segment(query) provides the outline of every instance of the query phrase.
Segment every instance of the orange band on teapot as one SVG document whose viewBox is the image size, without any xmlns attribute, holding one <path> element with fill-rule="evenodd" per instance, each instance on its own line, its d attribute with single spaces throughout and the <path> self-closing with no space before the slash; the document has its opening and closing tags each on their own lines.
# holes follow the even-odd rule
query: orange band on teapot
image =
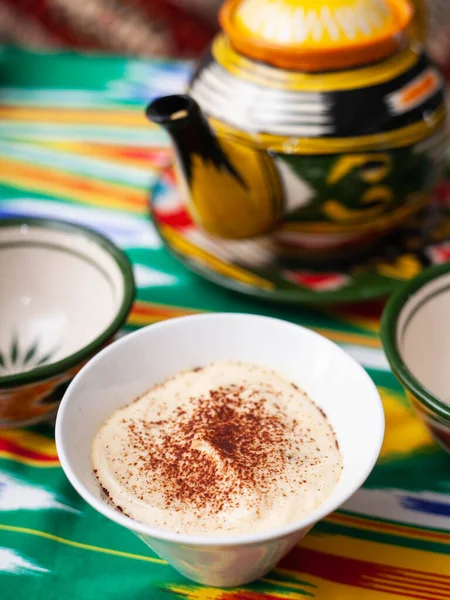
<svg viewBox="0 0 450 600">
<path fill-rule="evenodd" d="M 228 0 L 222 8 L 220 15 L 221 25 L 237 51 L 248 57 L 274 65 L 279 68 L 313 72 L 343 69 L 372 63 L 392 55 L 404 44 L 413 14 L 412 5 L 406 0 L 335 0 L 328 2 L 320 0 Z"/>
</svg>

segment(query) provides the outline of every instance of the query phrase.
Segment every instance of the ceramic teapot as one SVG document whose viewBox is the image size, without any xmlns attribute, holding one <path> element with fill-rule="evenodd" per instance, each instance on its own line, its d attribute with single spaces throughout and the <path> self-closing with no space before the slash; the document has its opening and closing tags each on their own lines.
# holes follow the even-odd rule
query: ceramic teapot
<svg viewBox="0 0 450 600">
<path fill-rule="evenodd" d="M 222 29 L 191 82 L 188 94 L 158 98 L 147 109 L 148 118 L 166 129 L 174 142 L 179 180 L 190 215 L 208 234 L 225 238 L 242 239 L 267 234 L 280 252 L 329 255 L 329 250 L 349 252 L 402 225 L 423 207 L 439 177 L 446 148 L 444 96 L 442 78 L 410 31 L 413 9 L 408 0 L 227 0 L 220 14 Z"/>
</svg>

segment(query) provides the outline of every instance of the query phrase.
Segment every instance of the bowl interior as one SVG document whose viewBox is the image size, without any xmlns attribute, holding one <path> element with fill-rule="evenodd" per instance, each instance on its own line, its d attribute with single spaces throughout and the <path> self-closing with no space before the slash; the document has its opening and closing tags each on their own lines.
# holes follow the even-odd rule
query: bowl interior
<svg viewBox="0 0 450 600">
<path fill-rule="evenodd" d="M 399 312 L 395 335 L 398 352 L 402 361 L 411 375 L 416 379 L 418 383 L 440 400 L 450 406 L 450 371 L 447 366 L 450 355 L 450 321 L 449 317 L 450 303 L 450 273 L 446 272 L 435 278 L 428 279 L 425 283 L 415 290 Z"/>
<path fill-rule="evenodd" d="M 106 330 L 116 316 L 124 298 L 125 288 L 122 274 L 117 263 L 107 250 L 82 231 L 74 228 L 60 229 L 43 225 L 12 224 L 0 227 L 0 339 L 0 377 L 12 375 L 64 359 L 87 346 Z"/>
<path fill-rule="evenodd" d="M 262 365 L 273 369 L 305 390 L 326 413 L 335 430 L 344 460 L 344 470 L 339 484 L 330 498 L 311 518 L 311 523 L 340 504 L 361 485 L 370 472 L 378 456 L 384 434 L 384 414 L 377 390 L 365 371 L 337 346 L 311 331 L 283 321 L 250 315 L 210 314 L 171 320 L 142 329 L 119 340 L 101 352 L 84 367 L 74 380 L 65 395 L 58 416 L 56 433 L 58 450 L 62 465 L 73 485 L 86 500 L 108 517 L 137 531 L 151 535 L 156 530 L 136 523 L 112 509 L 103 501 L 91 468 L 90 449 L 94 436 L 101 423 L 120 407 L 130 402 L 155 384 L 183 370 L 205 365 L 220 359 L 233 359 Z"/>
</svg>

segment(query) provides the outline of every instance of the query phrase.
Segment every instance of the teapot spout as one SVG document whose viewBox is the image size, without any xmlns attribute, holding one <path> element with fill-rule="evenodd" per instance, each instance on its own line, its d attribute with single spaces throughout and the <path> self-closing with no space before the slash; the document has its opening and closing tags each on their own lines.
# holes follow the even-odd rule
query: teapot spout
<svg viewBox="0 0 450 600">
<path fill-rule="evenodd" d="M 187 95 L 172 95 L 155 99 L 147 108 L 146 114 L 151 121 L 163 127 L 171 137 L 175 150 L 177 174 L 181 179 L 180 191 L 185 193 L 184 201 L 192 218 L 210 234 L 225 238 L 241 239 L 263 233 L 269 229 L 279 217 L 279 211 L 272 207 L 281 205 L 281 186 L 277 183 L 275 191 L 267 183 L 278 179 L 270 158 L 266 155 L 249 147 L 240 145 L 225 138 L 217 139 L 196 101 Z M 275 193 L 277 197 L 275 203 L 272 197 Z"/>
<path fill-rule="evenodd" d="M 205 164 L 211 162 L 219 168 L 226 168 L 245 188 L 245 183 L 220 147 L 215 135 L 211 129 L 198 104 L 194 99 L 186 95 L 171 95 L 156 99 L 147 107 L 146 116 L 153 122 L 163 127 L 169 134 L 175 147 L 179 165 L 190 187 L 192 181 L 195 157 L 200 157 Z"/>
<path fill-rule="evenodd" d="M 148 118 L 153 122 L 163 126 L 167 129 L 171 129 L 170 125 L 175 125 L 179 122 L 189 117 L 193 117 L 200 109 L 193 99 L 186 95 L 170 95 L 157 98 L 148 105 L 146 112 Z"/>
</svg>

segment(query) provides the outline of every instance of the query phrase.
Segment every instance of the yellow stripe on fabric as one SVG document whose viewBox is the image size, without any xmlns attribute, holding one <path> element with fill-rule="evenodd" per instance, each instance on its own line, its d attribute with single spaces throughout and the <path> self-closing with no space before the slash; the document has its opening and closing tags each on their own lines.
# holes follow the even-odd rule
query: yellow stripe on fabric
<svg viewBox="0 0 450 600">
<path fill-rule="evenodd" d="M 250 591 L 240 588 L 229 589 L 223 590 L 219 588 L 208 587 L 204 586 L 200 587 L 196 584 L 192 584 L 178 585 L 174 584 L 166 587 L 171 592 L 192 600 L 238 600 L 249 597 Z M 309 597 L 295 592 L 282 592 L 277 590 L 274 594 L 276 599 L 291 600 L 298 600 Z M 262 600 L 266 597 L 262 594 L 255 593 L 255 599 L 261 597 Z M 268 594 L 266 598 L 271 598 Z"/>
<path fill-rule="evenodd" d="M 311 327 L 311 329 L 337 343 L 348 344 L 356 344 L 364 347 L 375 348 L 377 349 L 381 347 L 379 340 L 361 335 L 357 334 L 348 334 L 344 332 L 327 329 Z M 134 326 L 138 327 L 160 322 L 170 318 L 175 318 L 166 314 L 162 315 L 155 314 L 151 315 L 131 314 L 128 320 L 128 324 Z"/>
<path fill-rule="evenodd" d="M 374 581 L 371 587 L 376 594 L 375 598 L 379 600 L 379 598 L 397 600 L 401 598 L 408 600 L 415 598 L 422 600 L 448 600 L 449 596 L 443 592 L 438 593 L 429 591 L 427 589 L 420 588 L 418 591 L 416 588 L 408 586 L 392 586 L 386 583 L 378 583 Z M 370 597 L 366 595 L 366 590 L 364 590 L 364 600 Z M 372 581 L 368 577 L 367 582 Z M 359 596 L 357 600 L 360 600 L 361 596 Z"/>
<path fill-rule="evenodd" d="M 412 597 L 424 600 L 441 600 L 448 597 L 450 574 L 448 563 L 448 555 L 395 546 L 339 535 L 316 534 L 312 532 L 302 541 L 294 552 L 298 552 L 298 562 L 275 569 L 280 575 L 295 579 L 301 582 L 307 577 L 308 582 L 317 586 L 320 597 L 336 600 L 369 600 L 392 599 L 400 597 L 408 598 Z M 307 556 L 309 552 L 319 553 L 312 560 Z M 338 564 L 343 571 L 340 575 L 335 570 Z"/>
<path fill-rule="evenodd" d="M 314 577 L 308 579 L 317 586 L 319 593 L 314 597 L 318 600 L 411 600 L 415 599 L 420 600 L 443 600 L 448 597 L 410 593 L 406 590 L 393 590 L 385 586 L 372 584 L 371 589 L 357 587 L 353 587 L 344 584 L 331 582 Z M 306 600 L 308 596 L 298 596 L 297 600 Z"/>
<path fill-rule="evenodd" d="M 18 430 L 8 429 L 4 429 L 0 431 L 0 439 L 2 438 L 21 446 L 24 449 L 33 451 L 52 456 L 56 456 L 56 445 L 54 440 L 45 436 L 30 431 L 17 429 Z"/>
<path fill-rule="evenodd" d="M 306 587 L 314 589 L 314 585 L 310 585 L 309 582 L 300 584 L 301 583 L 295 583 L 290 581 L 286 581 L 271 579 L 267 577 L 264 577 L 260 580 L 263 582 L 268 583 L 274 586 L 284 587 L 284 588 L 288 587 L 294 589 L 298 589 L 304 591 Z"/>
<path fill-rule="evenodd" d="M 343 331 L 328 329 L 330 328 L 311 327 L 312 330 L 337 343 L 357 345 L 373 348 L 381 348 L 381 343 L 379 339 L 374 337 L 366 336 L 364 334 L 352 333 L 348 333 Z"/>
<path fill-rule="evenodd" d="M 319 552 L 356 560 L 379 564 L 400 569 L 410 569 L 423 572 L 433 578 L 441 576 L 450 577 L 450 563 L 448 554 L 442 554 L 435 552 L 428 552 L 411 548 L 389 545 L 382 543 L 339 535 L 317 534 L 313 532 L 302 540 L 301 547 Z"/>
<path fill-rule="evenodd" d="M 153 318 L 151 317 L 160 318 L 174 318 L 182 316 L 206 313 L 213 312 L 207 310 L 197 309 L 188 307 L 162 304 L 144 301 L 139 299 L 134 303 L 131 315 L 140 315 L 144 318 L 146 317 Z"/>
<path fill-rule="evenodd" d="M 147 170 L 151 169 L 157 171 L 160 167 L 152 162 L 145 154 L 146 149 L 139 146 L 136 148 L 142 149 L 142 157 L 128 156 L 124 150 L 125 146 L 114 146 L 97 142 L 60 141 L 58 140 L 41 140 L 37 139 L 32 141 L 33 146 L 41 146 L 55 150 L 60 150 L 64 152 L 85 157 L 107 160 L 113 163 L 120 163 L 121 166 L 133 167 Z M 169 155 L 170 150 L 166 147 L 156 147 L 151 149 L 152 152 L 165 152 Z M 133 149 L 137 146 L 129 146 Z M 173 158 L 168 158 L 169 162 Z"/>
<path fill-rule="evenodd" d="M 341 525 L 361 531 L 371 531 L 383 534 L 387 534 L 412 539 L 450 545 L 450 532 L 446 533 L 424 529 L 419 527 L 412 527 L 408 525 L 399 523 L 391 523 L 384 521 L 379 521 L 363 515 L 356 515 L 337 512 L 329 516 L 326 520 L 331 523 Z"/>
<path fill-rule="evenodd" d="M 48 461 L 42 461 L 35 459 L 27 458 L 8 451 L 0 451 L 0 459 L 12 460 L 21 464 L 33 467 L 42 468 L 59 468 L 60 466 L 59 460 L 56 459 Z"/>
<path fill-rule="evenodd" d="M 339 307 L 329 306 L 324 306 L 320 307 L 317 307 L 323 314 L 350 326 L 359 328 L 363 330 L 376 335 L 379 333 L 380 325 L 380 318 L 368 316 L 363 316 L 356 314 L 352 314 L 351 310 L 347 312 L 346 310 Z"/>
<path fill-rule="evenodd" d="M 23 430 L 4 429 L 0 431 L 0 458 L 4 459 L 13 460 L 18 463 L 41 468 L 52 468 L 59 467 L 59 463 L 54 440 L 45 436 L 29 431 Z"/>
<path fill-rule="evenodd" d="M 137 327 L 141 327 L 152 324 L 161 322 L 168 319 L 172 318 L 176 318 L 175 316 L 163 315 L 156 315 L 158 314 L 151 315 L 131 314 L 128 320 L 128 324 Z"/>
<path fill-rule="evenodd" d="M 134 306 L 128 320 L 128 324 L 134 326 L 142 326 L 162 321 L 170 318 L 174 318 L 187 315 L 207 313 L 212 311 L 152 303 L 141 301 L 137 301 Z M 356 345 L 373 348 L 381 348 L 381 343 L 379 338 L 368 335 L 356 333 L 349 333 L 339 330 L 333 330 L 329 328 L 315 327 L 310 327 L 311 329 L 335 342 L 340 343 Z"/>
<path fill-rule="evenodd" d="M 101 547 L 73 541 L 42 531 L 16 526 L 11 526 L 0 524 L 0 530 L 26 534 L 43 538 L 73 547 L 90 551 L 97 552 L 120 557 L 160 564 L 168 564 L 164 560 L 157 558 L 149 557 Z"/>
<path fill-rule="evenodd" d="M 66 124 L 95 125 L 110 125 L 143 128 L 156 129 L 155 125 L 147 120 L 143 110 L 135 110 L 131 109 L 119 110 L 91 109 L 75 109 L 31 107 L 9 106 L 0 106 L 0 120 L 5 120 L 23 122 L 40 122 Z"/>
<path fill-rule="evenodd" d="M 147 210 L 148 194 L 147 190 L 139 190 L 131 187 L 98 180 L 84 178 L 69 173 L 35 165 L 27 164 L 8 159 L 0 159 L 0 182 L 13 187 L 78 201 L 86 204 L 120 210 L 124 210 L 140 214 L 146 214 Z"/>
<path fill-rule="evenodd" d="M 386 417 L 386 427 L 385 436 L 380 456 L 380 460 L 397 460 L 404 456 L 409 456 L 415 452 L 430 450 L 436 446 L 429 431 L 420 419 L 417 418 L 411 408 L 403 402 L 399 392 L 397 393 L 380 386 L 379 391 L 382 399 Z"/>
</svg>

